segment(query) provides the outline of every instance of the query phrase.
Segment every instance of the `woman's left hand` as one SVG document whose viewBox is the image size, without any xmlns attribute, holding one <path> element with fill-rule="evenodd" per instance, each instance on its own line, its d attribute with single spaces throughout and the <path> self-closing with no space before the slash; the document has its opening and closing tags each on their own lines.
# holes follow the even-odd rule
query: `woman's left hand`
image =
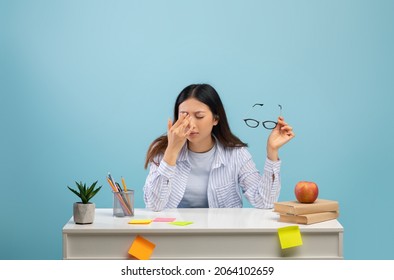
<svg viewBox="0 0 394 280">
<path fill-rule="evenodd" d="M 280 148 L 285 144 L 295 137 L 293 130 L 294 129 L 285 122 L 283 117 L 278 117 L 277 125 L 272 131 L 268 139 L 267 145 L 267 149 L 268 157 L 272 160 L 277 160 L 278 158 L 277 154 L 279 149 Z"/>
</svg>

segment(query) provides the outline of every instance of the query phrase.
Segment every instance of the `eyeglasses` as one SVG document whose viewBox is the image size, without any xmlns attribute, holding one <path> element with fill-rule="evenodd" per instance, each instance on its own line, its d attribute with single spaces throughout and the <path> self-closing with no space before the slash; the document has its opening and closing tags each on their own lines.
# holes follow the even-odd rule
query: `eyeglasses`
<svg viewBox="0 0 394 280">
<path fill-rule="evenodd" d="M 250 118 L 245 118 L 247 119 L 243 119 L 246 125 L 251 128 L 256 128 L 259 126 L 260 122 L 257 120 Z M 277 122 L 273 121 L 264 121 L 260 124 L 262 124 L 264 128 L 271 130 L 273 129 L 277 126 Z M 255 104 L 254 104 L 251 109 L 249 109 L 247 115 L 250 111 L 252 109 L 256 106 L 260 106 L 261 107 L 265 104 L 257 103 Z M 282 107 L 279 103 L 278 105 L 280 109 L 280 115 L 282 115 Z"/>
</svg>

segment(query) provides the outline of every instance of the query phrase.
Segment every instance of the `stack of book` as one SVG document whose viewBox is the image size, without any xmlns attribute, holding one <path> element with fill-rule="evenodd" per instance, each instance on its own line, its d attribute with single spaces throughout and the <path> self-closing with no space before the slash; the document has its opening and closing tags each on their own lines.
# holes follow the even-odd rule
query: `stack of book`
<svg viewBox="0 0 394 280">
<path fill-rule="evenodd" d="M 339 205 L 338 201 L 322 199 L 318 199 L 312 203 L 301 203 L 297 201 L 292 201 L 280 202 L 274 203 L 274 211 L 279 213 L 279 222 L 295 223 L 300 224 L 311 224 L 325 221 L 335 219 L 339 216 Z"/>
</svg>

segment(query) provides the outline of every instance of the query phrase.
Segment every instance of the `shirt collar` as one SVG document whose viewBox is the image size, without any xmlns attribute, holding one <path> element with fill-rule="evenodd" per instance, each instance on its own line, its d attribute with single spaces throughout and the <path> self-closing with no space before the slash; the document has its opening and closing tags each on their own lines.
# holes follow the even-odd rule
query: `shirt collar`
<svg viewBox="0 0 394 280">
<path fill-rule="evenodd" d="M 217 138 L 213 135 L 213 136 L 215 139 L 216 151 L 213 164 L 212 163 L 212 168 L 217 168 L 221 166 L 222 165 L 226 165 L 225 156 L 224 157 L 225 150 L 224 146 L 219 142 Z M 188 161 L 188 154 L 187 141 L 182 148 L 178 157 L 178 161 L 181 162 Z"/>
</svg>

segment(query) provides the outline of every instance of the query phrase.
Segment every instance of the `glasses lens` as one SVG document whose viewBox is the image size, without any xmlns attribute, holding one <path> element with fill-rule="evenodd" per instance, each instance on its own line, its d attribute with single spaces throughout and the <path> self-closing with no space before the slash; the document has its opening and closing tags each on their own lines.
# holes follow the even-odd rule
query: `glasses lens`
<svg viewBox="0 0 394 280">
<path fill-rule="evenodd" d="M 250 128 L 254 128 L 258 127 L 259 123 L 257 120 L 251 119 L 244 119 L 245 122 L 247 126 L 252 127 Z"/>
<path fill-rule="evenodd" d="M 266 121 L 262 122 L 263 126 L 267 129 L 274 129 L 276 127 L 277 123 L 273 121 Z"/>
</svg>

